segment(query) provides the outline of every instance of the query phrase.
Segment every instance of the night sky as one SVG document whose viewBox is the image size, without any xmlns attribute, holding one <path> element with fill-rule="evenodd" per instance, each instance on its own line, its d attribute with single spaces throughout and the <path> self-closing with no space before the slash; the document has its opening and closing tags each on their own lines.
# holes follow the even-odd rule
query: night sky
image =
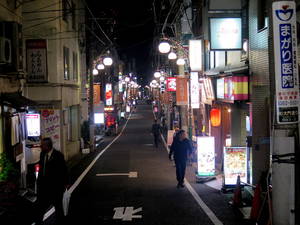
<svg viewBox="0 0 300 225">
<path fill-rule="evenodd" d="M 119 54 L 122 58 L 126 57 L 127 59 L 134 58 L 136 59 L 137 74 L 145 80 L 153 74 L 151 67 L 151 53 L 153 45 L 154 31 L 155 26 L 153 16 L 152 6 L 153 0 L 137 0 L 123 1 L 111 0 L 107 1 L 89 0 L 87 2 L 95 17 L 99 19 L 99 24 L 106 30 L 107 34 L 111 39 L 117 48 Z"/>
</svg>

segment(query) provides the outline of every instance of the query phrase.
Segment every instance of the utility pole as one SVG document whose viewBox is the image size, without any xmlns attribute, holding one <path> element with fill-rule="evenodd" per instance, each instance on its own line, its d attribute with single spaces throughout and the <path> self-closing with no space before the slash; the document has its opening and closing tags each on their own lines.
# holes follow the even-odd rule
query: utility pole
<svg viewBox="0 0 300 225">
<path fill-rule="evenodd" d="M 296 162 L 299 154 L 299 88 L 297 56 L 297 46 L 296 5 L 294 1 L 277 1 L 273 0 L 269 6 L 269 18 L 270 22 L 269 37 L 270 94 L 271 110 L 270 116 L 271 118 L 271 150 L 272 160 L 271 164 L 272 182 L 272 202 L 273 214 L 271 224 L 278 225 L 291 225 L 298 224 L 299 220 L 296 212 L 299 210 L 299 166 Z"/>
</svg>

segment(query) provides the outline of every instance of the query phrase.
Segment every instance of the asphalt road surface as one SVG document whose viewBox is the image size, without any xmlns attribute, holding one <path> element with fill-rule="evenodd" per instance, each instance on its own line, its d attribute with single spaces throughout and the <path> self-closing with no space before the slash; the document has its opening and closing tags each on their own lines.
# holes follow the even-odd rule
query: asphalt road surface
<svg viewBox="0 0 300 225">
<path fill-rule="evenodd" d="M 150 133 L 153 120 L 153 114 L 149 105 L 141 105 L 137 107 L 137 112 L 132 115 L 126 127 L 120 137 L 103 151 L 91 166 L 87 173 L 81 176 L 82 180 L 73 186 L 73 190 L 70 204 L 68 220 L 70 224 L 104 225 L 123 224 L 129 224 L 136 225 L 140 224 L 151 225 L 214 225 L 226 224 L 239 225 L 244 224 L 236 216 L 232 208 L 229 207 L 226 199 L 220 192 L 205 185 L 196 183 L 192 167 L 188 168 L 186 187 L 178 189 L 173 162 L 169 161 L 167 152 L 161 143 L 158 149 L 154 148 L 153 143 L 153 138 Z"/>
</svg>

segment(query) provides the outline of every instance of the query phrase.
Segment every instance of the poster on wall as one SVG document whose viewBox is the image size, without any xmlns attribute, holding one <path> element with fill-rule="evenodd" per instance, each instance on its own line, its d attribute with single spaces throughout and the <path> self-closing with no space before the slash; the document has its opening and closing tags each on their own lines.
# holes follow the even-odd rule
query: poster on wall
<svg viewBox="0 0 300 225">
<path fill-rule="evenodd" d="M 197 172 L 199 176 L 214 176 L 215 174 L 215 138 L 213 137 L 197 137 L 197 153 L 198 163 L 198 168 Z"/>
<path fill-rule="evenodd" d="M 40 135 L 40 114 L 26 114 L 26 119 L 27 135 L 30 137 L 39 137 Z"/>
<path fill-rule="evenodd" d="M 61 137 L 60 130 L 60 110 L 52 109 L 44 109 L 42 110 L 41 111 L 41 119 L 42 135 L 43 139 L 45 137 L 49 137 L 52 139 L 53 143 L 53 147 L 57 150 L 61 150 L 60 141 Z"/>
<path fill-rule="evenodd" d="M 112 85 L 113 84 L 110 83 L 106 84 L 105 93 L 106 100 L 106 104 L 107 106 L 111 106 L 112 104 L 113 99 L 112 92 Z"/>
<path fill-rule="evenodd" d="M 27 77 L 27 81 L 30 82 L 47 82 L 47 43 L 46 39 L 28 39 L 30 40 L 26 40 L 26 48 L 27 70 L 28 74 Z"/>
<path fill-rule="evenodd" d="M 273 2 L 272 6 L 273 22 L 274 49 L 275 71 L 276 114 L 278 124 L 290 124 L 299 122 L 299 82 L 298 78 L 297 51 L 297 38 L 296 9 L 295 2 L 291 1 L 280 1 L 278 2 Z"/>
<path fill-rule="evenodd" d="M 247 183 L 247 147 L 224 147 L 224 156 L 223 154 L 224 160 L 224 185 L 236 185 L 238 174 L 240 177 L 241 182 L 243 182 Z"/>
</svg>

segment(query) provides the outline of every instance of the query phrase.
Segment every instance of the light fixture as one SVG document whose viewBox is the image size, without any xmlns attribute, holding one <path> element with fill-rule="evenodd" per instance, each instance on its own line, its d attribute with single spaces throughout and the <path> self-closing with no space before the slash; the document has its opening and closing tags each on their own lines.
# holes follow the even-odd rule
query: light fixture
<svg viewBox="0 0 300 225">
<path fill-rule="evenodd" d="M 92 72 L 94 76 L 95 75 L 98 75 L 98 71 L 95 67 Z"/>
<path fill-rule="evenodd" d="M 125 82 L 129 82 L 130 80 L 130 78 L 129 77 L 125 77 Z"/>
<path fill-rule="evenodd" d="M 159 52 L 162 53 L 168 53 L 170 51 L 171 47 L 169 43 L 167 42 L 161 42 L 158 47 L 159 48 Z"/>
<path fill-rule="evenodd" d="M 176 53 L 172 52 L 171 51 L 168 55 L 168 59 L 171 60 L 175 60 L 177 57 Z"/>
<path fill-rule="evenodd" d="M 154 77 L 157 78 L 161 77 L 161 73 L 157 71 L 157 72 L 154 73 Z"/>
<path fill-rule="evenodd" d="M 110 66 L 114 63 L 113 62 L 112 58 L 108 57 L 105 57 L 103 60 L 104 65 L 106 66 Z"/>
<path fill-rule="evenodd" d="M 102 70 L 106 67 L 101 63 L 97 65 L 97 69 L 100 70 Z"/>
<path fill-rule="evenodd" d="M 166 77 L 162 76 L 159 78 L 162 83 L 165 79 L 165 78 Z"/>
<path fill-rule="evenodd" d="M 178 58 L 180 59 L 177 59 L 176 63 L 178 64 L 176 65 L 181 65 L 181 66 L 185 64 L 185 60 L 183 58 Z"/>
</svg>

